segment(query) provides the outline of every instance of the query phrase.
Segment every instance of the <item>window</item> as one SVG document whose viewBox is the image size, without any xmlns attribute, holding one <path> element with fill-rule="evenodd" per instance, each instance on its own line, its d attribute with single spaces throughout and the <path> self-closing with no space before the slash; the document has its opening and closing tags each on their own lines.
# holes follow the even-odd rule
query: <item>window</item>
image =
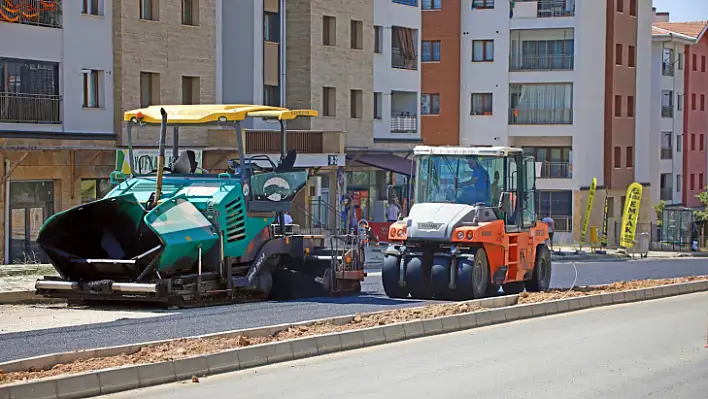
<svg viewBox="0 0 708 399">
<path fill-rule="evenodd" d="M 336 89 L 333 87 L 323 87 L 322 104 L 323 116 L 327 116 L 334 117 L 336 116 Z"/>
<path fill-rule="evenodd" d="M 280 106 L 280 87 L 271 85 L 264 85 L 264 99 L 263 103 L 267 106 Z"/>
<path fill-rule="evenodd" d="M 423 0 L 422 3 L 422 9 L 425 10 L 434 10 L 441 9 L 441 4 L 442 0 Z"/>
<path fill-rule="evenodd" d="M 693 151 L 696 149 L 696 140 L 695 134 L 691 134 L 690 139 L 690 150 Z"/>
<path fill-rule="evenodd" d="M 279 34 L 280 36 L 280 23 L 279 18 L 277 13 L 269 12 L 264 12 L 263 40 L 270 42 L 279 43 L 280 41 Z"/>
<path fill-rule="evenodd" d="M 683 135 L 677 135 L 676 146 L 676 150 L 677 152 L 681 152 L 682 150 L 682 145 Z"/>
<path fill-rule="evenodd" d="M 99 0 L 83 0 L 82 3 L 82 12 L 83 14 L 92 15 L 97 15 L 95 16 L 102 15 L 102 14 L 99 9 Z"/>
<path fill-rule="evenodd" d="M 672 177 L 671 173 L 664 173 L 660 175 L 660 199 L 666 201 L 671 201 L 673 193 L 672 192 Z"/>
<path fill-rule="evenodd" d="M 624 1 L 626 0 L 616 0 L 616 6 L 617 12 L 622 13 L 624 9 Z"/>
<path fill-rule="evenodd" d="M 621 147 L 617 146 L 615 147 L 614 148 L 614 168 L 620 168 L 621 166 Z"/>
<path fill-rule="evenodd" d="M 440 94 L 421 94 L 421 113 L 424 115 L 436 115 L 440 113 Z"/>
<path fill-rule="evenodd" d="M 473 62 L 488 62 L 494 60 L 494 40 L 473 40 Z"/>
<path fill-rule="evenodd" d="M 673 137 L 671 132 L 663 132 L 661 138 L 662 136 L 661 143 L 661 156 L 660 154 L 661 159 L 672 159 L 673 149 L 672 141 L 672 137 Z"/>
<path fill-rule="evenodd" d="M 510 70 L 514 71 L 537 70 L 574 70 L 574 38 L 568 39 L 552 39 L 546 40 L 534 39 L 530 40 L 524 39 L 519 41 L 522 46 L 512 45 Z M 572 31 L 566 33 L 572 36 Z M 512 42 L 518 41 L 513 38 Z"/>
<path fill-rule="evenodd" d="M 683 70 L 684 68 L 684 55 L 683 53 L 679 53 L 678 56 L 678 68 L 679 70 Z"/>
<path fill-rule="evenodd" d="M 440 41 L 422 41 L 422 51 L 421 58 L 422 62 L 440 61 Z"/>
<path fill-rule="evenodd" d="M 700 96 L 700 111 L 705 111 L 705 96 L 706 95 L 702 94 Z"/>
<path fill-rule="evenodd" d="M 82 179 L 80 184 L 81 194 L 81 202 L 86 203 L 94 201 L 98 199 L 102 199 L 111 191 L 113 187 L 109 179 Z"/>
<path fill-rule="evenodd" d="M 199 0 L 182 0 L 182 24 L 189 26 L 199 26 Z"/>
<path fill-rule="evenodd" d="M 374 95 L 374 113 L 373 111 L 374 118 L 379 120 L 382 119 L 383 109 L 382 111 L 383 106 L 382 101 L 382 93 L 380 92 L 375 92 Z"/>
<path fill-rule="evenodd" d="M 572 191 L 560 191 L 538 190 L 536 194 L 537 202 L 536 208 L 539 216 L 549 215 L 554 219 L 556 231 L 572 231 Z"/>
<path fill-rule="evenodd" d="M 608 197 L 607 205 L 607 213 L 608 217 L 615 217 L 615 213 L 614 206 L 615 205 L 613 197 Z"/>
<path fill-rule="evenodd" d="M 160 76 L 158 73 L 142 72 L 140 74 L 140 88 L 141 92 L 140 96 L 141 108 L 160 103 Z"/>
<path fill-rule="evenodd" d="M 336 18 L 329 16 L 323 16 L 323 45 L 328 46 L 336 46 Z"/>
<path fill-rule="evenodd" d="M 615 57 L 616 65 L 622 65 L 623 52 L 622 45 L 623 44 L 617 43 L 616 46 L 615 53 Z"/>
<path fill-rule="evenodd" d="M 704 191 L 703 190 L 705 189 L 704 180 L 704 175 L 701 171 L 701 173 L 699 173 L 698 182 L 698 190 Z"/>
<path fill-rule="evenodd" d="M 701 72 L 706 72 L 706 57 L 707 56 L 703 55 L 701 57 Z"/>
<path fill-rule="evenodd" d="M 691 103 L 692 103 L 691 108 L 694 112 L 696 109 L 696 102 L 697 104 L 696 97 L 696 93 L 692 93 L 691 96 Z"/>
<path fill-rule="evenodd" d="M 676 179 L 676 192 L 681 192 L 682 182 L 682 176 L 681 174 L 677 174 Z"/>
<path fill-rule="evenodd" d="M 622 97 L 619 95 L 615 95 L 615 100 L 614 98 L 615 106 L 615 117 L 621 117 L 622 115 L 622 111 L 621 113 L 622 107 Z"/>
<path fill-rule="evenodd" d="M 0 84 L 0 93 L 11 93 L 15 100 L 7 101 L 9 97 L 3 97 L 0 101 L 0 121 L 15 123 L 61 123 L 61 97 L 59 93 L 59 63 L 22 59 L 0 58 Z"/>
<path fill-rule="evenodd" d="M 691 174 L 690 177 L 690 190 L 693 191 L 695 190 L 695 174 Z"/>
<path fill-rule="evenodd" d="M 381 26 L 374 26 L 374 52 L 377 53 L 382 53 L 383 45 L 383 27 Z"/>
<path fill-rule="evenodd" d="M 621 204 L 620 211 L 623 212 L 624 212 L 624 209 L 626 201 L 626 196 L 621 196 L 620 201 L 620 206 Z M 622 216 L 622 214 L 619 215 Z"/>
<path fill-rule="evenodd" d="M 102 72 L 97 70 L 83 70 L 83 108 L 100 108 L 100 102 L 99 98 L 100 94 L 100 85 Z"/>
<path fill-rule="evenodd" d="M 471 96 L 472 103 L 471 110 L 471 115 L 492 115 L 493 109 L 493 93 L 473 93 Z"/>
<path fill-rule="evenodd" d="M 677 94 L 677 102 L 676 106 L 678 111 L 684 110 L 683 109 L 684 96 L 681 94 Z"/>
<path fill-rule="evenodd" d="M 662 74 L 664 76 L 674 76 L 674 50 L 669 48 L 663 48 Z"/>
<path fill-rule="evenodd" d="M 635 46 L 628 46 L 628 66 L 631 67 L 636 67 L 635 60 L 636 53 L 635 52 Z"/>
<path fill-rule="evenodd" d="M 573 118 L 573 83 L 528 84 L 509 84 L 509 91 L 509 124 L 572 124 Z"/>
<path fill-rule="evenodd" d="M 540 178 L 563 178 L 565 179 L 572 178 L 572 147 L 523 147 L 524 156 L 530 156 L 534 157 L 535 161 L 542 163 L 541 169 Z"/>
<path fill-rule="evenodd" d="M 672 118 L 674 113 L 673 104 L 673 92 L 669 90 L 662 90 L 661 107 L 661 116 L 667 118 Z"/>
<path fill-rule="evenodd" d="M 692 71 L 697 71 L 697 56 L 698 55 L 694 54 L 692 56 Z"/>
<path fill-rule="evenodd" d="M 192 105 L 200 103 L 200 77 L 182 76 L 182 104 L 187 105 Z"/>
<path fill-rule="evenodd" d="M 630 0 L 629 3 L 629 15 L 632 16 L 637 16 L 637 0 Z"/>
<path fill-rule="evenodd" d="M 704 134 L 700 134 L 699 137 L 699 151 L 704 151 Z"/>
<path fill-rule="evenodd" d="M 363 90 L 353 89 L 350 92 L 350 114 L 351 118 L 356 118 L 358 119 L 363 117 Z"/>
<path fill-rule="evenodd" d="M 363 50 L 363 21 L 351 20 L 350 27 L 350 48 L 352 49 Z"/>
<path fill-rule="evenodd" d="M 472 9 L 493 9 L 494 7 L 494 0 L 473 0 L 472 3 Z"/>
<path fill-rule="evenodd" d="M 632 96 L 628 96 L 627 101 L 627 117 L 634 117 L 634 108 L 635 110 L 634 97 Z"/>
<path fill-rule="evenodd" d="M 627 148 L 626 146 L 626 167 L 629 168 L 633 168 L 634 155 L 632 146 L 628 146 Z"/>
<path fill-rule="evenodd" d="M 155 21 L 159 20 L 159 0 L 140 0 L 140 19 L 145 20 L 151 20 Z"/>
</svg>

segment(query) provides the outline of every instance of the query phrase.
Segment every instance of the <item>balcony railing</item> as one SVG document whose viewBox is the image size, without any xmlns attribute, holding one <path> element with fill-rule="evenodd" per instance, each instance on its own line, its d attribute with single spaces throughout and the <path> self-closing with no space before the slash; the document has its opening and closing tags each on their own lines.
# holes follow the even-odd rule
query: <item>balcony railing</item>
<svg viewBox="0 0 708 399">
<path fill-rule="evenodd" d="M 245 143 L 246 151 L 251 154 L 259 153 L 262 154 L 279 154 L 281 151 L 281 137 L 279 131 L 262 131 L 248 130 L 245 135 Z M 324 152 L 324 139 L 323 141 L 324 132 L 320 131 L 287 131 L 287 150 L 293 149 L 299 153 L 304 153 L 311 154 Z"/>
<path fill-rule="evenodd" d="M 673 106 L 662 106 L 661 109 L 661 116 L 667 118 L 672 118 L 674 115 L 674 111 Z"/>
<path fill-rule="evenodd" d="M 660 189 L 660 200 L 667 201 L 671 201 L 673 198 L 673 192 L 672 187 L 664 187 Z"/>
<path fill-rule="evenodd" d="M 410 113 L 393 113 L 391 117 L 391 133 L 417 133 L 418 129 L 417 120 L 417 115 Z"/>
<path fill-rule="evenodd" d="M 0 122 L 5 123 L 36 123 L 61 124 L 61 104 L 62 100 L 60 95 L 46 95 L 2 92 L 0 95 Z"/>
<path fill-rule="evenodd" d="M 662 148 L 661 151 L 661 159 L 672 159 L 673 150 L 670 148 Z"/>
<path fill-rule="evenodd" d="M 575 15 L 575 0 L 538 0 L 537 15 L 539 18 L 556 17 L 571 17 Z"/>
<path fill-rule="evenodd" d="M 52 1 L 46 0 L 24 0 L 11 2 L 2 6 L 0 10 L 0 22 L 5 22 L 47 27 L 56 28 L 61 28 L 62 24 L 61 0 L 56 0 Z"/>
<path fill-rule="evenodd" d="M 401 53 L 400 49 L 393 47 L 391 51 L 392 59 L 392 68 L 413 70 L 417 70 L 417 55 L 412 59 L 406 59 Z"/>
<path fill-rule="evenodd" d="M 418 6 L 418 1 L 416 0 L 392 0 L 393 3 L 397 3 L 399 4 L 411 6 L 416 7 Z"/>
<path fill-rule="evenodd" d="M 541 172 L 539 178 L 548 179 L 572 179 L 572 164 L 568 162 L 549 162 L 545 161 L 541 163 Z"/>
<path fill-rule="evenodd" d="M 670 77 L 674 76 L 674 68 L 673 64 L 668 63 L 664 62 L 662 65 L 662 75 L 665 76 L 670 76 Z"/>
<path fill-rule="evenodd" d="M 522 55 L 512 55 L 510 58 L 510 71 L 532 71 L 536 70 L 547 71 L 574 70 L 574 55 L 568 55 L 552 54 L 550 55 L 526 54 Z"/>
<path fill-rule="evenodd" d="M 573 124 L 573 112 L 572 108 L 552 108 L 550 109 L 509 109 L 509 124 L 515 124 Z"/>
</svg>

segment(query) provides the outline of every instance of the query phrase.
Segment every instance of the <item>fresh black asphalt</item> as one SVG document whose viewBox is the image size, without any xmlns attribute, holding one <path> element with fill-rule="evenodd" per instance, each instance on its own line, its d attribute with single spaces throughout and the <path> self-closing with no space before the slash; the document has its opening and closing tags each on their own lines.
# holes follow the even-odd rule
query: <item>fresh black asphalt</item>
<svg viewBox="0 0 708 399">
<path fill-rule="evenodd" d="M 239 329 L 295 322 L 365 312 L 421 305 L 422 301 L 389 299 L 383 294 L 379 276 L 371 276 L 364 282 L 362 295 L 339 298 L 313 298 L 305 300 L 282 302 L 265 302 L 173 311 L 168 315 L 153 318 L 127 319 L 110 322 L 5 334 L 0 335 L 0 362 L 52 353 L 112 346 L 199 335 Z M 594 285 L 634 279 L 666 278 L 696 275 L 708 275 L 708 259 L 654 259 L 623 262 L 601 262 L 575 263 L 578 271 L 577 285 Z M 553 271 L 552 286 L 559 288 L 570 287 L 576 277 L 572 263 L 556 263 Z M 155 311 L 157 317 L 161 311 Z"/>
</svg>

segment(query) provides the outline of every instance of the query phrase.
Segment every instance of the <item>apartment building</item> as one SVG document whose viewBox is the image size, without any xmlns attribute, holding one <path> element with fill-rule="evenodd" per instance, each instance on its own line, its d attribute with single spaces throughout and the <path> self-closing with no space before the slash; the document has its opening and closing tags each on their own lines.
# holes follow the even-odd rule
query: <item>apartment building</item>
<svg viewBox="0 0 708 399">
<path fill-rule="evenodd" d="M 693 208 L 702 206 L 696 195 L 706 189 L 706 176 L 708 172 L 708 157 L 706 149 L 708 134 L 708 114 L 706 108 L 706 96 L 708 96 L 708 72 L 706 68 L 708 53 L 708 21 L 688 22 L 669 22 L 669 13 L 656 13 L 652 29 L 653 46 L 652 51 L 653 74 L 652 79 L 652 155 L 652 181 L 654 188 L 652 192 L 652 201 L 664 200 L 667 205 L 682 206 Z"/>
<path fill-rule="evenodd" d="M 114 133 L 114 77 L 112 32 L 113 10 L 110 3 L 104 0 L 82 1 L 31 1 L 5 3 L 0 13 L 0 135 L 0 161 L 3 166 L 0 223 L 2 227 L 0 245 L 4 263 L 43 260 L 33 244 L 40 227 L 51 214 L 103 195 L 110 186 L 106 179 L 113 168 L 116 137 Z"/>
<path fill-rule="evenodd" d="M 456 144 L 453 133 L 458 123 L 459 145 L 505 145 L 524 148 L 526 153 L 537 158 L 537 191 L 535 200 L 541 216 L 551 215 L 556 223 L 558 241 L 569 243 L 579 238 L 581 222 L 587 202 L 588 187 L 594 177 L 599 181 L 590 226 L 601 226 L 605 194 L 609 197 L 610 241 L 616 236 L 627 187 L 635 181 L 648 186 L 650 181 L 649 162 L 651 25 L 653 16 L 650 0 L 577 1 L 573 0 L 525 0 L 512 2 L 488 0 L 437 2 L 437 7 L 423 11 L 423 40 L 441 40 L 440 63 L 423 64 L 423 96 L 436 95 L 441 106 L 437 115 L 423 115 L 423 140 L 432 143 Z M 648 188 L 642 203 L 640 220 L 647 221 L 651 212 Z M 444 13 L 459 15 L 459 23 Z"/>
</svg>

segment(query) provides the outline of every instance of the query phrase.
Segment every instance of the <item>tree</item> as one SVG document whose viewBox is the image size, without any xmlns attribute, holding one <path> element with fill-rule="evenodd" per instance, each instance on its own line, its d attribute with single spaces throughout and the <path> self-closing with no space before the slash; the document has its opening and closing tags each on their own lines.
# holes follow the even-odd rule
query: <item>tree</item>
<svg viewBox="0 0 708 399">
<path fill-rule="evenodd" d="M 696 196 L 702 204 L 704 208 L 703 210 L 697 210 L 693 211 L 696 222 L 704 223 L 708 221 L 708 189 L 706 189 L 700 193 Z"/>
<path fill-rule="evenodd" d="M 653 205 L 652 207 L 655 212 L 657 221 L 657 226 L 661 226 L 662 220 L 662 215 L 665 208 L 665 202 L 664 200 L 660 200 L 657 204 Z"/>
</svg>

